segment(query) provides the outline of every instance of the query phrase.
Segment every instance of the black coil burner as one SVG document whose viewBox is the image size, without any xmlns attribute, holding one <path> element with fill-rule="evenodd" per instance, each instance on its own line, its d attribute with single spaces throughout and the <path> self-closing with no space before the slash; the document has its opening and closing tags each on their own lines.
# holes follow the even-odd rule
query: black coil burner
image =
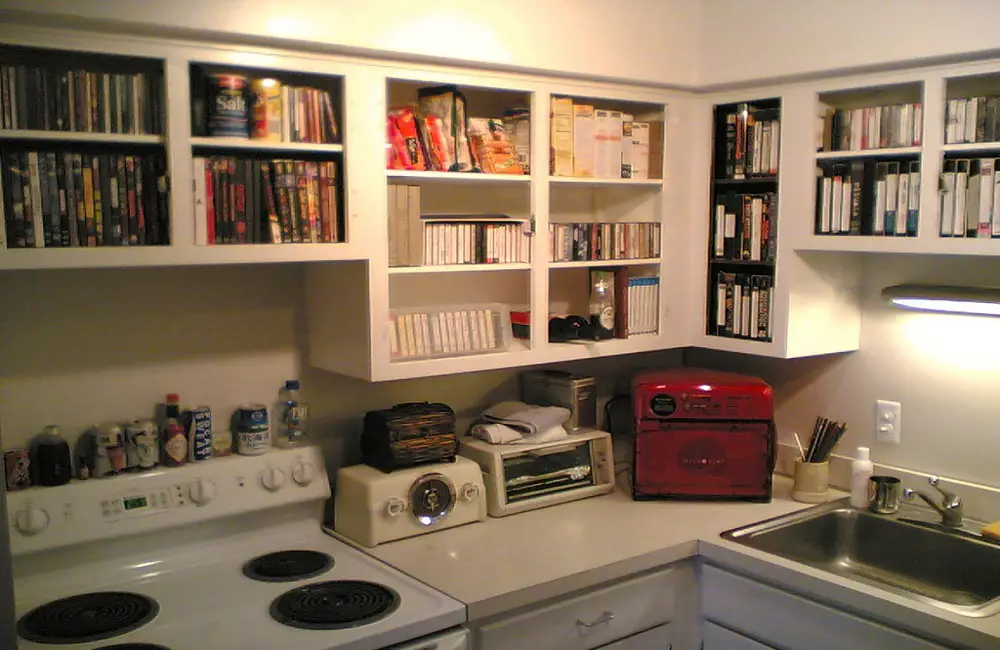
<svg viewBox="0 0 1000 650">
<path fill-rule="evenodd" d="M 280 623 L 297 628 L 319 630 L 346 629 L 375 622 L 393 613 L 399 607 L 400 597 L 394 590 L 378 584 L 362 581 L 337 580 L 306 585 L 292 590 L 278 597 L 272 604 L 270 610 L 271 616 Z"/>
<path fill-rule="evenodd" d="M 333 566 L 334 562 L 332 557 L 321 552 L 306 550 L 289 550 L 270 553 L 253 559 L 243 565 L 243 574 L 252 579 L 267 582 L 286 582 L 314 577 L 323 573 Z"/>
<path fill-rule="evenodd" d="M 125 643 L 120 644 L 101 646 L 95 650 L 168 650 L 170 649 L 160 645 L 147 643 Z"/>
<path fill-rule="evenodd" d="M 67 597 L 39 606 L 22 617 L 17 624 L 20 637 L 33 642 L 49 644 L 66 644 L 98 641 L 110 638 L 136 629 L 152 620 L 159 611 L 158 603 L 150 598 L 137 594 L 125 592 L 94 592 Z"/>
</svg>

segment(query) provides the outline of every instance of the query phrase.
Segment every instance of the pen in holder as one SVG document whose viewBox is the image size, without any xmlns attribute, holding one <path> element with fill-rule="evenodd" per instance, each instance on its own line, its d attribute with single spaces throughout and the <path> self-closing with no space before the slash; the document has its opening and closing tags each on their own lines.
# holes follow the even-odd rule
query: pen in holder
<svg viewBox="0 0 1000 650">
<path fill-rule="evenodd" d="M 806 462 L 801 459 L 796 459 L 794 471 L 794 482 L 791 496 L 794 500 L 806 503 L 820 503 L 828 500 L 829 488 L 829 461 L 817 462 Z"/>
</svg>

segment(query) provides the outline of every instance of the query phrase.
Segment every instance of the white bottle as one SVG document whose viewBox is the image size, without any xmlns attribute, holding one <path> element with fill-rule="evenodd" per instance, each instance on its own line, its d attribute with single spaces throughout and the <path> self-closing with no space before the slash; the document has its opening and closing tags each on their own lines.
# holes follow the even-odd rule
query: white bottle
<svg viewBox="0 0 1000 650">
<path fill-rule="evenodd" d="M 867 447 L 858 447 L 856 457 L 852 464 L 852 469 L 850 503 L 853 507 L 860 508 L 867 508 L 868 504 L 868 484 L 874 470 L 873 464 L 870 459 L 870 449 Z"/>
</svg>

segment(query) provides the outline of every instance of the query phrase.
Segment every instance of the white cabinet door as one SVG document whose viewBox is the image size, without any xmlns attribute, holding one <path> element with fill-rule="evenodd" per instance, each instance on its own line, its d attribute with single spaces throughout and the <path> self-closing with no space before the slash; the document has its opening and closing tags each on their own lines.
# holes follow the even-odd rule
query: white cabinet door
<svg viewBox="0 0 1000 650">
<path fill-rule="evenodd" d="M 709 622 L 705 622 L 703 633 L 703 650 L 774 650 L 774 649 L 751 639 Z"/>
<path fill-rule="evenodd" d="M 622 640 L 604 646 L 597 650 L 668 650 L 671 646 L 670 633 L 668 624 L 664 624 L 652 629 Z"/>
<path fill-rule="evenodd" d="M 729 629 L 738 631 L 780 648 L 791 650 L 945 650 L 945 647 L 880 624 L 723 570 L 707 564 L 702 571 L 702 602 L 704 617 L 707 622 L 715 622 Z"/>
</svg>

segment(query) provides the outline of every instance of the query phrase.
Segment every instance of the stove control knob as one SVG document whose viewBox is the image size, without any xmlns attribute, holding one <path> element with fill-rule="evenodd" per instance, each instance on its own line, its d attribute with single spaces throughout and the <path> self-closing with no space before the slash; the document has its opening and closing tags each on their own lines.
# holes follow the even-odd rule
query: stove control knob
<svg viewBox="0 0 1000 650">
<path fill-rule="evenodd" d="M 43 509 L 28 503 L 24 509 L 16 513 L 14 524 L 16 529 L 22 534 L 26 536 L 32 536 L 40 533 L 48 527 L 50 520 L 48 513 Z"/>
<path fill-rule="evenodd" d="M 478 485 L 471 483 L 466 483 L 461 487 L 460 495 L 463 500 L 471 502 L 477 499 L 480 494 L 480 489 Z"/>
<path fill-rule="evenodd" d="M 406 508 L 406 503 L 401 498 L 393 497 L 387 500 L 386 511 L 387 515 L 394 517 L 398 516 L 404 513 Z"/>
<path fill-rule="evenodd" d="M 269 491 L 276 492 L 284 486 L 287 478 L 285 472 L 278 468 L 273 467 L 264 470 L 261 480 L 263 487 Z"/>
<path fill-rule="evenodd" d="M 192 501 L 199 505 L 205 505 L 216 499 L 217 491 L 216 485 L 213 481 L 206 479 L 200 479 L 192 484 L 189 489 L 189 494 Z"/>
<path fill-rule="evenodd" d="M 293 481 L 300 486 L 304 487 L 310 484 L 313 480 L 315 476 L 315 468 L 311 463 L 299 461 L 293 465 L 291 473 Z"/>
</svg>

